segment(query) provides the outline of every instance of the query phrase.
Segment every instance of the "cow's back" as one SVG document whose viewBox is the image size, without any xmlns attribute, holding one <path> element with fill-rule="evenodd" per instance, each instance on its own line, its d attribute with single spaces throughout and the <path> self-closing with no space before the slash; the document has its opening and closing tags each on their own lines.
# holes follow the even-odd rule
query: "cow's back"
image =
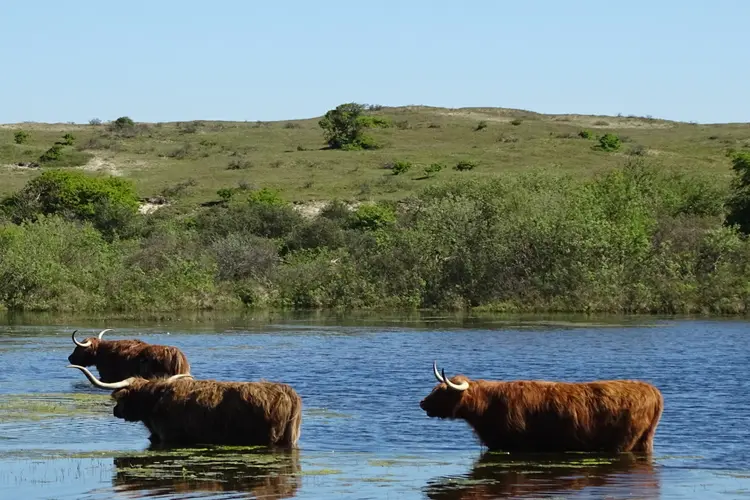
<svg viewBox="0 0 750 500">
<path fill-rule="evenodd" d="M 185 355 L 176 347 L 160 345 L 148 345 L 137 352 L 134 352 L 133 363 L 137 368 L 139 375 L 145 378 L 168 377 L 173 375 L 190 373 L 190 365 Z"/>
<path fill-rule="evenodd" d="M 161 432 L 169 434 L 167 441 L 173 435 L 195 442 L 222 444 L 271 445 L 284 441 L 284 436 L 298 437 L 299 431 L 290 433 L 286 430 L 290 421 L 299 425 L 301 400 L 291 387 L 285 385 L 261 382 L 249 383 L 240 383 L 209 380 L 181 380 L 171 385 L 164 394 L 155 409 L 154 418 Z"/>
<path fill-rule="evenodd" d="M 490 447 L 510 451 L 595 451 L 616 450 L 625 451 L 633 447 L 641 436 L 659 420 L 663 405 L 662 397 L 658 389 L 649 384 L 638 381 L 617 380 L 582 383 L 569 383 L 538 381 L 518 381 L 487 385 L 489 404 L 486 413 L 475 428 L 482 438 Z"/>
</svg>

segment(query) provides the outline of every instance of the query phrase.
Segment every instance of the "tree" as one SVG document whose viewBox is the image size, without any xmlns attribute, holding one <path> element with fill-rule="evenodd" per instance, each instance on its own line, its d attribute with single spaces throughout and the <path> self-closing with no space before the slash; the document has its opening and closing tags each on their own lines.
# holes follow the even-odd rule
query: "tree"
<svg viewBox="0 0 750 500">
<path fill-rule="evenodd" d="M 728 225 L 737 225 L 742 233 L 746 234 L 750 234 L 750 152 L 743 152 L 739 153 L 735 153 L 732 159 L 732 169 L 735 173 L 735 179 L 733 180 L 732 193 L 727 201 L 726 205 L 728 210 L 725 222 Z"/>
<path fill-rule="evenodd" d="M 356 103 L 346 103 L 338 106 L 334 109 L 328 111 L 318 123 L 324 131 L 326 140 L 330 148 L 351 150 L 362 149 L 376 149 L 377 145 L 372 139 L 364 134 L 364 129 L 371 125 L 372 120 L 363 119 L 364 106 Z"/>
</svg>

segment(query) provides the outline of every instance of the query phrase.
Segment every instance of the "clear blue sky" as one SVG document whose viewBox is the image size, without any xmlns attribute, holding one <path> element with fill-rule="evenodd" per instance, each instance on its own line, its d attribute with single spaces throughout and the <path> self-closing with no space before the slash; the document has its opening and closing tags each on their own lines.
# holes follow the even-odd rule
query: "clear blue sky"
<svg viewBox="0 0 750 500">
<path fill-rule="evenodd" d="M 526 0 L 274 1 L 245 0 L 55 1 L 5 1 L 0 14 L 0 54 L 2 58 L 0 121 L 86 122 L 94 116 L 109 121 L 125 114 L 140 122 L 203 119 L 244 120 L 277 120 L 318 116 L 340 103 L 352 101 L 388 105 L 419 104 L 450 107 L 483 106 L 519 108 L 548 113 L 633 114 L 696 122 L 750 121 L 750 34 L 750 0 L 652 0 L 648 1 Z"/>
</svg>

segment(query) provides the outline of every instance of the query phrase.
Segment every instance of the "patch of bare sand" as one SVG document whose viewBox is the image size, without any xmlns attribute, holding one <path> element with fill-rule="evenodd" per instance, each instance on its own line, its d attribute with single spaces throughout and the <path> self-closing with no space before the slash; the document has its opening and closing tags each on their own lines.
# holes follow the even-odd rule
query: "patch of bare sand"
<svg viewBox="0 0 750 500">
<path fill-rule="evenodd" d="M 144 202 L 139 205 L 138 212 L 141 214 L 149 214 L 154 212 L 160 208 L 168 205 L 169 204 L 154 203 L 148 202 Z"/>
<path fill-rule="evenodd" d="M 110 159 L 106 159 L 100 156 L 95 155 L 94 157 L 85 164 L 79 167 L 81 170 L 96 172 L 105 172 L 111 175 L 118 176 L 122 176 L 123 174 L 121 170 Z"/>
<path fill-rule="evenodd" d="M 39 165 L 33 162 L 21 162 L 19 163 L 12 163 L 4 164 L 0 165 L 0 168 L 11 170 L 28 171 L 35 171 L 39 169 Z"/>
<path fill-rule="evenodd" d="M 295 203 L 292 207 L 296 210 L 303 216 L 307 218 L 313 218 L 319 215 L 322 210 L 328 205 L 329 201 L 312 201 L 308 202 Z M 359 202 L 345 204 L 349 210 L 355 210 L 360 204 Z"/>
<path fill-rule="evenodd" d="M 474 111 L 468 111 L 457 110 L 453 111 L 439 111 L 434 114 L 444 116 L 457 117 L 475 120 L 480 120 L 498 122 L 509 122 L 519 117 L 509 115 L 505 116 Z"/>
</svg>

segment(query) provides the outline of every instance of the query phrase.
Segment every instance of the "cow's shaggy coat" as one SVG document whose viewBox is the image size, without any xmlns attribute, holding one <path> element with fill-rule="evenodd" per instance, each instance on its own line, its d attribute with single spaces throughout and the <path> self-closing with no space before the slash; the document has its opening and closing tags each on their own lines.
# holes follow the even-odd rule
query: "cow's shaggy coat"
<svg viewBox="0 0 750 500">
<path fill-rule="evenodd" d="M 95 386 L 106 389 L 114 389 L 112 396 L 116 402 L 113 412 L 114 416 L 132 422 L 140 421 L 150 430 L 152 442 L 176 444 L 210 444 L 296 447 L 300 434 L 302 411 L 302 400 L 293 388 L 286 384 L 263 381 L 257 382 L 231 382 L 211 380 L 195 380 L 189 375 L 178 375 L 165 379 L 144 379 L 136 376 L 117 383 L 105 384 L 99 381 L 83 367 L 72 366 L 81 370 Z"/>
<path fill-rule="evenodd" d="M 646 382 L 631 380 L 613 380 L 579 383 L 540 381 L 507 381 L 471 380 L 462 375 L 447 379 L 439 374 L 435 363 L 432 370 L 439 382 L 428 396 L 419 403 L 428 416 L 447 419 L 463 419 L 470 425 L 482 443 L 490 449 L 512 452 L 652 452 L 655 432 L 663 411 L 663 397 L 657 388 Z"/>
<path fill-rule="evenodd" d="M 96 337 L 87 338 L 82 342 L 75 340 L 75 330 L 72 337 L 76 347 L 67 359 L 72 365 L 89 366 L 95 366 L 103 382 L 113 382 L 120 381 L 132 376 L 139 376 L 145 378 L 155 378 L 168 377 L 173 375 L 190 373 L 190 365 L 184 353 L 177 347 L 151 344 L 138 340 L 122 340 L 110 341 L 101 339 L 103 333 L 109 330 L 104 330 Z"/>
</svg>

